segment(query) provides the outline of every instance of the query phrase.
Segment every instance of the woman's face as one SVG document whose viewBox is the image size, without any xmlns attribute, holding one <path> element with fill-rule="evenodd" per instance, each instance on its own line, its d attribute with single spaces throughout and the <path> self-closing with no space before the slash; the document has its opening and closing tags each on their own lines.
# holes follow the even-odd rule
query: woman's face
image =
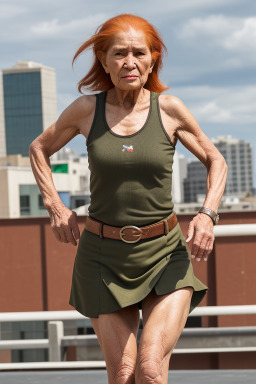
<svg viewBox="0 0 256 384">
<path fill-rule="evenodd" d="M 112 43 L 106 53 L 102 58 L 101 62 L 106 72 L 110 74 L 110 78 L 115 86 L 123 90 L 132 90 L 140 88 L 147 82 L 148 76 L 152 71 L 153 65 L 151 53 L 145 39 L 143 32 L 130 29 L 129 31 L 120 33 L 114 36 Z"/>
</svg>

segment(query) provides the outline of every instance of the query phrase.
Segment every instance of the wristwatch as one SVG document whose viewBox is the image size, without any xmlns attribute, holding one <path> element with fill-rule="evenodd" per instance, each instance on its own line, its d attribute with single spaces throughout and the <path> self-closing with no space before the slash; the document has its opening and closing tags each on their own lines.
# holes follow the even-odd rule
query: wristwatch
<svg viewBox="0 0 256 384">
<path fill-rule="evenodd" d="M 219 220 L 219 215 L 214 211 L 209 208 L 203 207 L 199 210 L 199 213 L 204 213 L 210 216 L 212 220 L 214 225 L 218 224 Z"/>
</svg>

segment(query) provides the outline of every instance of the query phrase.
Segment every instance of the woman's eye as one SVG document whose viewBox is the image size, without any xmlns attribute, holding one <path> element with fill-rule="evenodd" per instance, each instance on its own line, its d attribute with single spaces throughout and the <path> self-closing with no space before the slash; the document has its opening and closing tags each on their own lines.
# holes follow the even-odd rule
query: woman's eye
<svg viewBox="0 0 256 384">
<path fill-rule="evenodd" d="M 144 55 L 144 53 L 142 52 L 137 52 L 138 55 Z"/>
<path fill-rule="evenodd" d="M 122 53 L 121 52 L 117 52 L 117 53 L 114 54 L 116 55 L 122 55 Z"/>
</svg>

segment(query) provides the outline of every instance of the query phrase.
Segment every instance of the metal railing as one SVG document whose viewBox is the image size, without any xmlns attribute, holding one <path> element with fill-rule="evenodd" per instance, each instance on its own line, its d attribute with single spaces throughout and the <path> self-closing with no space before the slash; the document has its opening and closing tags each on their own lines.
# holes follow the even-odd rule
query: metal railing
<svg viewBox="0 0 256 384">
<path fill-rule="evenodd" d="M 49 362 L 11 363 L 0 363 L 0 370 L 29 369 L 86 368 L 106 368 L 105 361 L 63 361 L 64 351 L 67 346 L 75 346 L 88 348 L 97 346 L 100 348 L 96 334 L 88 335 L 80 335 L 64 336 L 64 331 L 63 320 L 78 320 L 83 319 L 85 322 L 85 326 L 91 326 L 90 319 L 83 316 L 76 311 L 51 311 L 45 312 L 38 311 L 38 312 L 0 313 L 0 322 L 35 321 L 48 321 L 48 339 L 4 340 L 0 340 L 0 350 L 6 349 L 10 350 L 23 349 L 49 349 Z M 190 328 L 184 328 L 173 352 L 175 354 L 202 353 L 249 352 L 256 352 L 256 326 L 246 327 Z M 240 305 L 238 306 L 224 306 L 196 307 L 188 317 L 227 315 L 241 315 L 256 314 L 256 305 Z M 140 309 L 140 318 L 142 318 L 142 312 Z M 198 347 L 199 343 L 204 346 Z"/>
<path fill-rule="evenodd" d="M 256 224 L 231 224 L 229 225 L 218 225 L 214 226 L 214 233 L 215 237 L 236 236 L 251 236 L 256 235 Z"/>
<path fill-rule="evenodd" d="M 63 320 L 79 320 L 83 319 L 85 326 L 91 327 L 90 319 L 75 311 L 37 311 L 39 312 L 0 313 L 0 322 L 33 321 L 48 321 L 48 339 L 16 340 L 0 340 L 0 350 L 7 349 L 40 349 L 44 348 L 49 350 L 49 362 L 13 363 L 4 363 L 0 364 L 0 370 L 26 369 L 73 368 L 106 368 L 105 361 L 63 361 L 63 352 L 66 347 L 71 346 L 81 346 L 90 348 L 92 346 L 99 346 L 97 335 L 64 336 L 64 331 Z M 256 352 L 256 327 L 224 327 L 212 328 L 184 328 L 173 352 L 174 354 L 197 353 L 226 352 Z M 256 305 L 237 305 L 235 306 L 218 306 L 196 307 L 189 315 L 189 317 L 256 314 Z M 214 227 L 214 235 L 217 237 L 228 236 L 241 236 L 256 235 L 256 224 L 235 224 L 233 225 L 220 225 Z M 204 345 L 198 349 L 198 340 Z M 140 317 L 142 320 L 142 312 L 140 309 Z"/>
</svg>

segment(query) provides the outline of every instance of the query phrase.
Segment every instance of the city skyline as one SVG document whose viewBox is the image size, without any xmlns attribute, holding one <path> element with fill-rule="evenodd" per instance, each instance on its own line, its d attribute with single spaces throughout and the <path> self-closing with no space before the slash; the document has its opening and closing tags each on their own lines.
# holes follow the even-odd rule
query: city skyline
<svg viewBox="0 0 256 384">
<path fill-rule="evenodd" d="M 31 60 L 56 69 L 57 83 L 58 116 L 74 100 L 80 96 L 76 87 L 78 82 L 90 68 L 92 61 L 92 55 L 90 51 L 78 58 L 72 70 L 71 61 L 78 47 L 93 34 L 98 26 L 109 18 L 121 13 L 132 13 L 144 17 L 158 29 L 169 52 L 163 59 L 163 69 L 160 73 L 160 79 L 171 88 L 164 94 L 172 94 L 180 98 L 193 114 L 204 133 L 211 139 L 221 135 L 231 135 L 235 138 L 251 142 L 253 146 L 254 184 L 256 179 L 256 155 L 255 151 L 256 139 L 255 127 L 256 119 L 255 109 L 256 89 L 254 78 L 256 31 L 256 4 L 251 0 L 246 0 L 242 3 L 237 0 L 228 0 L 224 3 L 219 0 L 211 1 L 196 0 L 192 2 L 183 0 L 176 4 L 161 0 L 156 5 L 153 1 L 129 2 L 129 8 L 113 0 L 109 2 L 86 3 L 80 0 L 74 0 L 71 4 L 65 1 L 53 4 L 48 1 L 36 4 L 30 0 L 24 0 L 21 4 L 16 0 L 10 5 L 0 5 L 2 19 L 1 27 L 4 32 L 0 37 L 1 59 L 1 70 L 15 65 L 18 60 Z M 80 154 L 86 153 L 85 139 L 81 134 L 66 145 Z M 176 150 L 189 158 L 196 158 L 178 141 Z M 116 12 L 110 11 L 115 8 Z"/>
<path fill-rule="evenodd" d="M 57 118 L 56 81 L 55 69 L 30 61 L 18 61 L 15 66 L 3 70 L 0 75 L 2 86 L 0 89 L 0 99 L 4 101 L 0 104 L 0 113 L 4 115 L 0 124 L 0 156 L 15 154 L 20 154 L 23 156 L 29 156 L 29 146 L 31 142 L 53 123 L 51 122 Z"/>
</svg>

